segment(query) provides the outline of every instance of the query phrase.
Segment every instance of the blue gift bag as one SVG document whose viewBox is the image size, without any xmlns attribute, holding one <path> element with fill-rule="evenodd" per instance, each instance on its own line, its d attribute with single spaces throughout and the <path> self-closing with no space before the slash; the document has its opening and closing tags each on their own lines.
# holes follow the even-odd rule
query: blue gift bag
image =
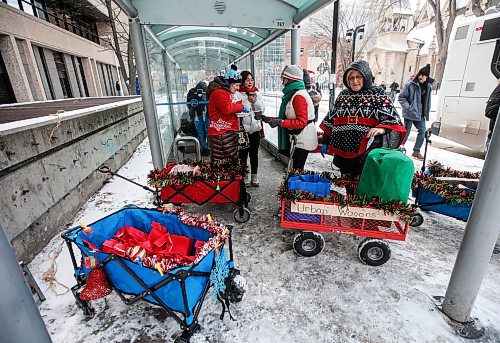
<svg viewBox="0 0 500 343">
<path fill-rule="evenodd" d="M 313 193 L 317 196 L 325 196 L 330 195 L 330 188 L 331 184 L 330 180 L 324 178 L 316 174 L 310 175 L 301 175 L 288 178 L 288 190 L 301 190 Z"/>
</svg>

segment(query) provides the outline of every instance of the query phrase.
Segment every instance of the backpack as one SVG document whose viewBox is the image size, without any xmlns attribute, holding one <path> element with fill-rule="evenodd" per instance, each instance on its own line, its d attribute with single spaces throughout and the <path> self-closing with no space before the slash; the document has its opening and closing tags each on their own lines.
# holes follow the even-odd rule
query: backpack
<svg viewBox="0 0 500 343">
<path fill-rule="evenodd" d="M 185 112 L 181 114 L 180 125 L 180 131 L 185 135 L 197 137 L 197 131 L 195 126 L 194 121 L 190 116 L 189 112 Z"/>
</svg>

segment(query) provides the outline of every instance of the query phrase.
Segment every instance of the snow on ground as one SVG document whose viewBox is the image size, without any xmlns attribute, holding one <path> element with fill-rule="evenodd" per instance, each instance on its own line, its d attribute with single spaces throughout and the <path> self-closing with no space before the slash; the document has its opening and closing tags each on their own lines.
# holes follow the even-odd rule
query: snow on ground
<svg viewBox="0 0 500 343">
<path fill-rule="evenodd" d="M 219 320 L 221 307 L 209 293 L 199 317 L 202 329 L 190 340 L 195 343 L 220 342 L 479 342 L 500 342 L 500 254 L 493 255 L 472 313 L 486 328 L 486 335 L 478 340 L 466 340 L 454 334 L 443 314 L 434 306 L 431 296 L 444 296 L 466 223 L 434 213 L 424 213 L 425 223 L 417 228 L 411 228 L 405 242 L 390 242 L 393 257 L 383 266 L 371 267 L 361 263 L 357 255 L 357 247 L 360 240 L 348 235 L 324 234 L 325 248 L 321 254 L 310 258 L 299 257 L 291 248 L 295 230 L 280 228 L 276 190 L 282 178 L 284 166 L 264 151 L 260 151 L 260 173 L 261 187 L 249 189 L 253 199 L 249 206 L 251 217 L 247 223 L 234 225 L 233 238 L 236 265 L 249 284 L 249 290 L 243 302 L 232 307 L 232 312 L 238 321 Z M 178 325 L 160 309 L 145 302 L 126 306 L 115 293 L 94 302 L 97 313 L 93 319 L 86 320 L 67 288 L 75 285 L 70 257 L 60 237 L 56 236 L 29 266 L 48 299 L 38 307 L 55 343 L 61 342 L 170 342 L 180 331 Z M 149 192 L 115 177 L 91 198 L 74 218 L 73 226 L 81 219 L 88 224 L 113 212 L 128 204 L 150 207 L 153 199 Z M 146 184 L 146 175 L 152 167 L 147 139 L 119 173 L 142 184 Z M 432 148 L 428 149 L 430 157 L 456 169 L 476 171 L 481 169 L 483 161 Z M 211 213 L 219 222 L 233 224 L 232 213 L 235 205 L 220 205 L 208 204 L 200 207 L 192 205 L 184 206 L 189 212 L 195 214 Z M 322 159 L 319 154 L 311 154 L 306 168 L 331 170 L 331 158 Z M 51 285 L 41 280 L 54 261 L 58 269 Z M 416 162 L 416 169 L 420 169 L 420 162 Z"/>
</svg>

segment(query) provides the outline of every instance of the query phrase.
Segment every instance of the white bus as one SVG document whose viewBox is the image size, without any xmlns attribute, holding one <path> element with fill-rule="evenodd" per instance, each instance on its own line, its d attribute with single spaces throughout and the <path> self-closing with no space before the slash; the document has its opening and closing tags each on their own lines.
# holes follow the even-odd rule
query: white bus
<svg viewBox="0 0 500 343">
<path fill-rule="evenodd" d="M 480 17 L 457 17 L 451 34 L 447 61 L 439 93 L 439 99 L 437 116 L 441 124 L 441 136 L 469 147 L 476 151 L 485 152 L 489 121 L 484 114 L 486 102 L 492 92 L 497 85 L 497 81 L 500 77 L 500 13 L 497 12 Z"/>
</svg>

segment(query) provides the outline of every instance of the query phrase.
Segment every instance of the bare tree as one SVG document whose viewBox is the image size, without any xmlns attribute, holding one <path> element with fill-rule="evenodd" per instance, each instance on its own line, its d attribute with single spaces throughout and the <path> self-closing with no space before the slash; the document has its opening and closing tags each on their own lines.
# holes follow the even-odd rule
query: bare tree
<svg viewBox="0 0 500 343">
<path fill-rule="evenodd" d="M 436 57 L 436 70 L 434 76 L 437 82 L 441 82 L 447 58 L 450 35 L 457 15 L 456 0 L 447 0 L 448 20 L 445 27 L 444 19 L 443 17 L 444 11 L 440 0 L 427 0 L 434 12 L 434 19 L 436 35 L 437 44 L 440 48 Z"/>
<path fill-rule="evenodd" d="M 351 56 L 353 41 L 346 38 L 346 34 L 349 29 L 354 29 L 359 26 L 365 25 L 365 32 L 356 39 L 354 58 L 356 60 L 362 58 L 365 52 L 374 41 L 375 37 L 384 21 L 380 20 L 384 11 L 394 4 L 399 3 L 399 0 L 371 0 L 363 3 L 352 1 L 343 1 L 340 3 L 339 16 L 339 27 L 337 41 L 337 83 L 341 82 L 342 78 L 341 76 L 351 61 Z M 315 40 L 315 49 L 331 49 L 333 15 L 332 7 L 329 6 L 311 18 L 310 22 L 309 33 Z M 328 66 L 329 57 L 325 56 L 324 61 Z"/>
</svg>

